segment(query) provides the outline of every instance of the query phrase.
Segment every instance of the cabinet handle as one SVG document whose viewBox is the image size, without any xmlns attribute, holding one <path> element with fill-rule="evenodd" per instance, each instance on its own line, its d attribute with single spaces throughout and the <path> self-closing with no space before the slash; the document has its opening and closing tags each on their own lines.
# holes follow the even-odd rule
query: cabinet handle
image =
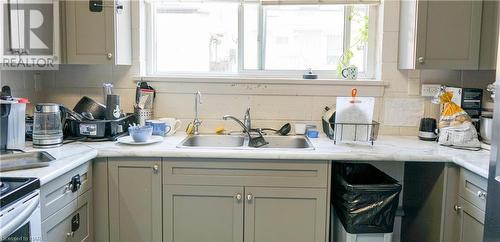
<svg viewBox="0 0 500 242">
<path fill-rule="evenodd" d="M 154 173 L 157 174 L 159 170 L 159 166 L 158 165 L 154 165 L 153 168 L 152 167 Z"/>
<path fill-rule="evenodd" d="M 482 191 L 478 191 L 477 194 L 478 197 L 484 200 L 486 197 L 487 193 Z"/>
<path fill-rule="evenodd" d="M 454 209 L 457 213 L 459 210 L 463 210 L 461 209 L 463 208 L 457 205 L 454 205 Z"/>
<path fill-rule="evenodd" d="M 93 6 L 96 7 L 111 7 L 111 8 L 115 7 L 115 5 L 113 4 L 103 4 L 93 3 Z M 119 10 L 123 10 L 123 5 L 118 3 L 117 2 L 116 7 L 116 9 Z"/>
<path fill-rule="evenodd" d="M 418 57 L 418 59 L 417 60 L 419 64 L 424 64 L 425 60 L 425 58 L 423 57 Z"/>
<path fill-rule="evenodd" d="M 250 192 L 249 195 L 248 193 L 246 197 L 247 201 L 251 201 L 253 198 L 253 196 Z"/>
<path fill-rule="evenodd" d="M 69 238 L 73 238 L 74 236 L 74 232 L 68 232 L 67 234 L 66 232 L 66 237 Z"/>
<path fill-rule="evenodd" d="M 71 184 L 67 184 L 65 187 L 65 192 L 64 193 L 72 192 L 73 188 L 73 184 L 69 183 Z"/>
<path fill-rule="evenodd" d="M 107 58 L 108 60 L 112 60 L 113 56 L 113 54 L 111 53 L 107 53 Z"/>
<path fill-rule="evenodd" d="M 237 193 L 235 197 L 237 201 L 239 201 L 243 198 L 242 197 L 241 193 Z"/>
</svg>

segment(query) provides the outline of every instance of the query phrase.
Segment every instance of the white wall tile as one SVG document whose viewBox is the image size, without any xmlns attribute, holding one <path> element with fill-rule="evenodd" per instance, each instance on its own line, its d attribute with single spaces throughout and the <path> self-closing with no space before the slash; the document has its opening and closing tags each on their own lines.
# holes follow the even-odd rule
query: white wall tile
<svg viewBox="0 0 500 242">
<path fill-rule="evenodd" d="M 384 3 L 383 16 L 384 14 L 383 21 L 384 21 L 383 25 L 384 31 L 399 31 L 400 6 L 400 1 L 398 0 L 385 0 Z"/>
<path fill-rule="evenodd" d="M 278 120 L 309 120 L 313 117 L 311 115 L 312 105 L 312 97 L 304 96 L 252 96 L 251 101 L 251 107 L 255 110 L 254 115 L 255 119 Z"/>
<path fill-rule="evenodd" d="M 396 63 L 398 59 L 398 44 L 399 38 L 398 33 L 400 32 L 395 31 L 391 31 L 393 32 L 384 32 L 383 36 L 382 55 L 382 62 L 392 62 Z"/>
</svg>

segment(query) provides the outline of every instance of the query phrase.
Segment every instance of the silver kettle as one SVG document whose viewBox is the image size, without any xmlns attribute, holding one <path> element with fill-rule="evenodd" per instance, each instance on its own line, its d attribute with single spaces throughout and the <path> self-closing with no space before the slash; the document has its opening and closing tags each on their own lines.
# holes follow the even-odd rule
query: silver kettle
<svg viewBox="0 0 500 242">
<path fill-rule="evenodd" d="M 35 105 L 34 110 L 33 133 L 33 147 L 38 148 L 51 148 L 61 146 L 63 142 L 63 123 L 61 117 L 60 105 L 53 103 L 40 103 Z"/>
</svg>

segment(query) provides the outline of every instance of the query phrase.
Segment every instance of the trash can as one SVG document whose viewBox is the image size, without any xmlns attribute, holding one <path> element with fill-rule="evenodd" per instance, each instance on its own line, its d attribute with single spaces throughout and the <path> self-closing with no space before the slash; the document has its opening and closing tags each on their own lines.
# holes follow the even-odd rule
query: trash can
<svg viewBox="0 0 500 242">
<path fill-rule="evenodd" d="M 402 186 L 394 179 L 370 164 L 356 163 L 339 163 L 334 165 L 333 177 L 334 175 L 333 183 L 332 202 L 335 209 L 335 214 L 341 222 L 334 226 L 343 226 L 346 232 L 352 234 L 380 234 L 383 239 L 385 234 L 393 232 L 394 223 L 396 211 L 398 207 L 399 196 Z"/>
</svg>

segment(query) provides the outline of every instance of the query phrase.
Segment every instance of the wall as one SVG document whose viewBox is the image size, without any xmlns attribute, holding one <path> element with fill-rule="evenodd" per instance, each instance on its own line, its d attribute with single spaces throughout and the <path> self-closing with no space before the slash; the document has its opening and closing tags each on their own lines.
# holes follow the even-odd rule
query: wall
<svg viewBox="0 0 500 242">
<path fill-rule="evenodd" d="M 203 102 L 201 106 L 202 132 L 212 132 L 215 127 L 222 125 L 229 129 L 239 129 L 232 122 L 220 120 L 224 114 L 242 116 L 245 109 L 251 107 L 254 126 L 278 128 L 286 122 L 297 122 L 318 123 L 324 107 L 334 105 L 336 96 L 349 95 L 352 85 L 340 85 L 329 82 L 298 82 L 291 80 L 268 81 L 264 80 L 229 80 L 189 79 L 171 78 L 167 81 L 149 83 L 159 91 L 155 104 L 155 117 L 175 117 L 183 120 L 185 125 L 194 118 L 194 93 L 199 89 L 203 94 Z M 494 72 L 482 71 L 410 71 L 397 69 L 399 22 L 393 19 L 399 19 L 399 1 L 384 1 L 380 8 L 378 27 L 378 64 L 377 77 L 385 82 L 387 86 L 358 85 L 361 95 L 376 97 L 375 119 L 382 123 L 380 134 L 401 135 L 417 135 L 418 122 L 422 115 L 437 117 L 439 108 L 435 105 L 430 104 L 430 100 L 419 96 L 421 83 L 441 83 L 453 86 L 464 86 L 483 87 L 494 80 Z M 20 74 L 15 77 L 24 79 L 25 83 L 32 84 L 32 79 L 39 79 L 38 89 L 34 89 L 34 93 L 26 92 L 26 95 L 34 95 L 39 101 L 58 102 L 72 108 L 83 95 L 92 97 L 99 101 L 103 100 L 101 88 L 103 82 L 113 82 L 117 94 L 121 94 L 123 111 L 132 112 L 135 93 L 135 84 L 134 77 L 140 75 L 140 67 L 145 59 L 139 50 L 142 42 L 139 33 L 144 30 L 144 25 L 139 21 L 137 4 L 133 12 L 134 51 L 133 66 L 129 67 L 100 65 L 96 66 L 80 65 L 68 65 L 60 66 L 60 70 L 36 73 L 29 72 Z"/>
<path fill-rule="evenodd" d="M 0 70 L 0 86 L 7 85 L 11 87 L 11 92 L 14 97 L 28 97 L 31 103 L 27 105 L 27 111 L 32 113 L 32 105 L 38 101 L 36 93 L 40 90 L 40 86 L 41 80 L 37 80 L 34 71 L 12 71 Z"/>
</svg>

